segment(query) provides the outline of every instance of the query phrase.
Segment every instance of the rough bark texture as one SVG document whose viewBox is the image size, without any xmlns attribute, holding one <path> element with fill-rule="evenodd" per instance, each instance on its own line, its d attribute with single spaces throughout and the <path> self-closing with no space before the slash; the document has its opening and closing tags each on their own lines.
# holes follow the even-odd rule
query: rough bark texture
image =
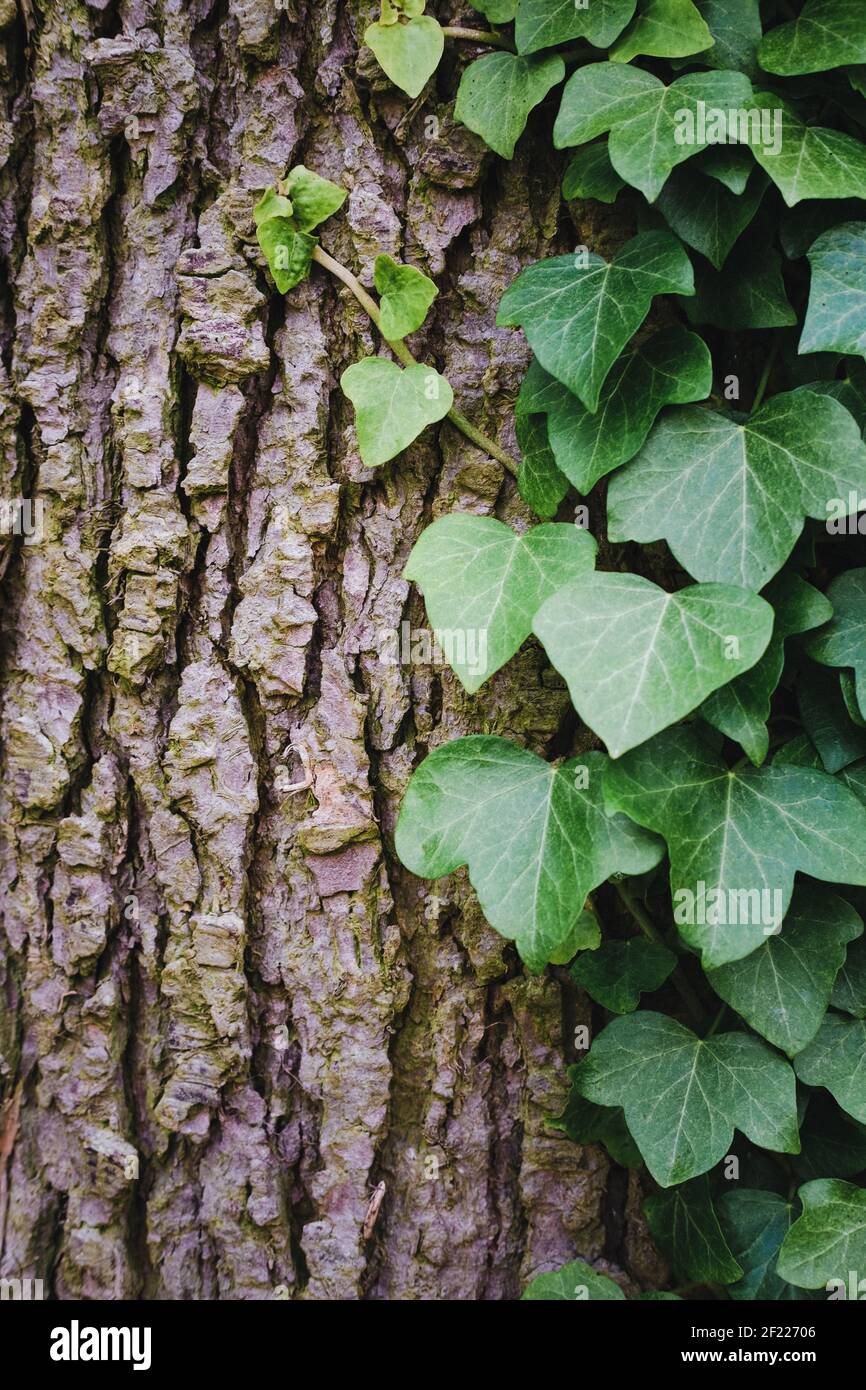
<svg viewBox="0 0 866 1390">
<path fill-rule="evenodd" d="M 38 497 L 45 504 L 42 541 L 2 540 L 2 803 L 0 807 L 0 1275 L 43 1277 L 56 1297 L 508 1299 L 533 1275 L 578 1254 L 647 1281 L 659 1273 L 640 1222 L 636 1181 L 547 1127 L 564 1102 L 571 1030 L 589 1012 L 561 971 L 533 980 L 483 919 L 463 874 L 434 887 L 411 878 L 393 856 L 394 819 L 410 772 L 429 748 L 466 731 L 500 731 L 542 752 L 564 753 L 574 740 L 565 691 L 532 644 L 474 699 L 444 669 L 387 663 L 388 638 L 403 619 L 424 626 L 423 608 L 400 575 L 415 536 L 433 517 L 457 508 L 529 523 L 510 478 L 445 424 L 375 475 L 359 463 L 349 407 L 336 386 L 342 368 L 378 344 L 357 304 L 320 270 L 283 300 L 268 281 L 251 232 L 254 195 L 300 161 L 351 190 L 322 242 L 366 280 L 378 250 L 415 261 L 442 287 L 428 328 L 412 345 L 448 375 L 469 418 L 510 445 L 509 413 L 527 357 L 519 334 L 493 328 L 498 297 L 523 263 L 583 240 L 603 251 L 617 225 L 567 221 L 542 108 L 510 166 L 450 120 L 459 68 L 474 50 L 450 48 L 427 97 L 413 109 L 358 49 L 373 3 L 289 0 L 0 1 L 0 249 L 4 281 L 0 375 L 0 497 Z M 448 3 L 430 7 L 445 23 L 478 18 Z M 310 790 L 288 791 L 310 765 Z"/>
</svg>

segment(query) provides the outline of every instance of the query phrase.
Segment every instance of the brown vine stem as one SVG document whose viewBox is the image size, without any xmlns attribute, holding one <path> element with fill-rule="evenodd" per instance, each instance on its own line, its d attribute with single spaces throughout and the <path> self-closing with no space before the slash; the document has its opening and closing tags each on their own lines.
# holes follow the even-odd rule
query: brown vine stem
<svg viewBox="0 0 866 1390">
<path fill-rule="evenodd" d="M 336 277 L 348 288 L 364 309 L 392 352 L 405 366 L 418 365 L 417 360 L 403 342 L 389 340 L 382 334 L 379 308 L 375 301 L 352 272 L 317 245 L 313 250 L 312 258 Z M 446 416 L 457 429 L 515 476 L 518 471 L 518 465 L 507 452 L 477 428 L 456 409 L 451 409 Z"/>
<path fill-rule="evenodd" d="M 487 44 L 513 51 L 514 47 L 510 39 L 493 30 L 489 31 L 450 26 L 443 26 L 442 31 L 445 38 Z"/>
</svg>

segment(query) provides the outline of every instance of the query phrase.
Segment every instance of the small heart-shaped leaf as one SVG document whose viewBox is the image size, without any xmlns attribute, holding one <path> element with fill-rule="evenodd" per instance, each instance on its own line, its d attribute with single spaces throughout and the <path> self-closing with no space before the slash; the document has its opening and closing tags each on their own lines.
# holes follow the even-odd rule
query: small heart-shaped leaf
<svg viewBox="0 0 866 1390">
<path fill-rule="evenodd" d="M 393 362 L 380 358 L 367 358 L 349 367 L 341 376 L 341 387 L 355 406 L 357 437 L 362 460 L 369 467 L 376 467 L 390 460 L 411 444 L 426 426 L 442 419 L 453 406 L 453 394 L 449 383 L 433 369 L 420 363 L 401 369 Z"/>
<path fill-rule="evenodd" d="M 389 341 L 399 340 L 421 327 L 431 304 L 438 293 L 438 289 L 432 280 L 414 267 L 400 264 L 386 254 L 380 254 L 376 259 L 374 270 L 374 285 L 380 297 L 380 324 L 383 335 Z"/>
<path fill-rule="evenodd" d="M 406 23 L 386 24 L 374 23 L 365 30 L 364 41 L 373 52 L 380 66 L 393 83 L 413 99 L 419 96 L 425 85 L 437 68 L 444 49 L 444 37 L 442 29 L 434 18 L 422 15 L 411 19 Z"/>
</svg>

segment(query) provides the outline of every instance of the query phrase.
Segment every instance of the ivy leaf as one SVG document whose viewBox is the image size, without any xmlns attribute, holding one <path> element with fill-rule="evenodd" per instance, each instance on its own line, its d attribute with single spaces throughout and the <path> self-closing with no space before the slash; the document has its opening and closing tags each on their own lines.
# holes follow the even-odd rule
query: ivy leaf
<svg viewBox="0 0 866 1390">
<path fill-rule="evenodd" d="M 863 715 L 856 697 L 856 686 L 853 673 L 854 672 L 844 669 L 839 672 L 840 688 L 845 706 L 850 721 L 860 729 L 866 728 L 866 720 Z"/>
<path fill-rule="evenodd" d="M 516 17 L 515 42 L 519 53 L 528 54 L 578 38 L 585 38 L 596 47 L 607 48 L 618 36 L 634 14 L 636 0 L 595 0 L 580 8 L 571 0 L 519 0 Z"/>
<path fill-rule="evenodd" d="M 302 165 L 297 165 L 291 169 L 283 183 L 285 193 L 291 201 L 294 221 L 301 232 L 311 232 L 322 222 L 339 210 L 348 195 L 347 191 L 329 180 L 309 170 Z"/>
<path fill-rule="evenodd" d="M 780 934 L 768 937 L 761 946 L 746 957 L 707 972 L 710 986 L 765 1039 L 791 1056 L 801 1052 L 815 1036 L 828 1007 L 836 975 L 845 960 L 847 944 L 862 934 L 863 924 L 857 913 L 843 899 L 810 886 L 798 886 Z"/>
<path fill-rule="evenodd" d="M 751 83 L 742 73 L 710 72 L 687 74 L 666 87 L 658 78 L 638 68 L 614 62 L 588 64 L 578 69 L 566 83 L 554 130 L 555 148 L 580 145 L 610 130 L 609 153 L 613 167 L 628 183 L 642 191 L 650 203 L 656 199 L 672 169 L 710 144 L 700 120 L 700 108 L 741 108 L 749 104 L 752 94 Z"/>
<path fill-rule="evenodd" d="M 544 600 L 578 576 L 593 568 L 597 543 L 588 531 L 567 523 L 551 523 L 535 526 L 520 536 L 495 518 L 453 514 L 440 518 L 424 530 L 411 553 L 403 575 L 418 584 L 424 596 L 429 620 L 435 634 L 451 633 L 450 642 L 439 637 L 453 669 L 469 694 L 474 692 L 515 653 L 532 630 L 532 619 Z"/>
<path fill-rule="evenodd" d="M 826 1288 L 832 1280 L 841 1280 L 846 1287 L 850 1270 L 866 1268 L 866 1191 L 838 1179 L 820 1179 L 801 1186 L 798 1195 L 804 1211 L 784 1239 L 778 1260 L 777 1273 L 788 1282 L 807 1289 Z"/>
<path fill-rule="evenodd" d="M 602 1105 L 623 1105 L 627 1124 L 654 1179 L 665 1188 L 705 1173 L 729 1151 L 735 1127 L 761 1147 L 792 1154 L 799 1151 L 794 1074 L 787 1062 L 758 1039 L 741 1033 L 718 1034 L 702 1040 L 675 1020 L 651 1011 L 641 1011 L 612 1021 L 596 1039 L 588 1056 L 576 1068 L 576 1084 L 583 1095 Z"/>
<path fill-rule="evenodd" d="M 502 935 L 514 941 L 528 969 L 538 973 L 571 935 L 589 893 L 614 872 L 641 873 L 656 865 L 662 853 L 660 842 L 618 816 L 608 817 L 602 803 L 603 753 L 591 752 L 556 768 L 504 739 L 480 735 L 457 739 L 431 753 L 413 774 L 404 797 L 394 838 L 398 855 L 408 869 L 422 877 L 439 878 L 466 863 L 485 918 Z M 575 776 L 577 768 L 586 768 L 586 775 Z"/>
<path fill-rule="evenodd" d="M 695 165 L 701 172 L 721 183 L 732 192 L 739 195 L 743 193 L 756 164 L 750 151 L 746 146 L 711 145 L 696 158 Z"/>
<path fill-rule="evenodd" d="M 670 879 L 679 933 L 688 944 L 702 952 L 704 969 L 716 968 L 754 952 L 781 923 L 790 901 L 797 870 L 825 882 L 866 883 L 866 867 L 862 851 L 866 830 L 866 809 L 848 788 L 827 774 L 791 764 L 729 769 L 711 743 L 690 727 L 669 729 L 647 745 L 610 764 L 605 777 L 606 805 L 665 837 L 671 857 Z"/>
<path fill-rule="evenodd" d="M 791 1204 L 775 1192 L 751 1189 L 735 1189 L 722 1194 L 717 1204 L 722 1226 L 734 1256 L 743 1268 L 744 1277 L 727 1290 L 733 1300 L 800 1300 L 805 1296 L 792 1285 L 781 1279 L 777 1272 L 777 1261 L 780 1248 L 792 1224 L 794 1216 Z"/>
<path fill-rule="evenodd" d="M 509 160 L 513 157 L 515 145 L 525 127 L 529 114 L 565 76 L 565 66 L 562 58 L 557 55 L 528 58 L 505 52 L 488 54 L 474 62 L 464 71 L 460 82 L 454 113 L 457 120 L 482 137 L 489 147 L 502 157 Z"/>
<path fill-rule="evenodd" d="M 828 498 L 846 498 L 851 491 L 866 497 L 866 450 L 853 417 L 833 398 L 801 390 L 775 396 L 742 423 L 698 406 L 672 408 L 657 422 L 641 452 L 614 479 L 608 493 L 609 538 L 614 541 L 666 539 L 677 560 L 699 581 L 717 580 L 759 589 L 784 565 L 802 530 L 805 516 L 826 520 Z"/>
<path fill-rule="evenodd" d="M 743 72 L 753 78 L 757 71 L 756 51 L 763 35 L 758 0 L 694 0 L 714 38 L 714 46 L 699 56 L 710 67 Z"/>
<path fill-rule="evenodd" d="M 562 183 L 562 190 L 564 199 L 590 198 L 607 203 L 614 202 L 625 181 L 614 170 L 608 154 L 607 141 L 602 141 L 585 147 L 577 153 L 566 168 Z"/>
<path fill-rule="evenodd" d="M 773 29 L 764 38 L 757 53 L 760 64 L 765 71 L 785 76 L 791 76 L 819 72 L 849 64 L 866 63 L 866 29 L 863 22 L 863 12 L 858 0 L 808 0 L 796 20 Z"/>
<path fill-rule="evenodd" d="M 692 711 L 710 692 L 756 663 L 770 640 L 773 619 L 771 607 L 756 595 L 725 585 L 692 586 L 670 595 L 643 577 L 628 574 L 602 573 L 585 576 L 560 589 L 537 610 L 532 626 L 554 666 L 567 681 L 572 702 L 583 720 L 603 739 L 614 759 Z"/>
<path fill-rule="evenodd" d="M 428 16 L 410 18 L 407 23 L 388 24 L 374 23 L 365 30 L 364 41 L 374 54 L 380 66 L 393 83 L 413 99 L 418 97 L 429 79 L 437 68 L 444 49 L 444 37 L 442 29 L 436 20 Z"/>
<path fill-rule="evenodd" d="M 656 294 L 693 292 L 692 267 L 682 246 L 669 233 L 651 232 L 634 237 L 608 264 L 598 254 L 586 252 L 586 257 L 569 255 L 547 258 L 523 270 L 502 297 L 496 321 L 498 326 L 521 326 L 542 367 L 576 394 L 590 411 L 597 410 L 602 386 L 618 354 L 643 321 Z"/>
<path fill-rule="evenodd" d="M 781 270 L 781 258 L 778 252 L 767 244 L 757 227 L 750 230 L 737 245 L 721 270 L 702 266 L 696 271 L 696 295 L 685 302 L 686 313 L 692 323 L 709 324 L 734 332 L 762 328 L 776 328 L 796 324 L 797 316 L 787 296 Z"/>
<path fill-rule="evenodd" d="M 421 327 L 431 304 L 439 292 L 432 280 L 414 267 L 398 263 L 385 253 L 376 257 L 374 272 L 374 285 L 380 297 L 380 318 L 382 335 L 389 341 L 399 340 Z"/>
<path fill-rule="evenodd" d="M 308 276 L 317 238 L 297 228 L 291 218 L 274 215 L 270 215 L 257 226 L 257 237 L 279 293 L 286 293 Z"/>
<path fill-rule="evenodd" d="M 851 1177 L 866 1170 L 866 1126 L 860 1125 L 842 1112 L 826 1091 L 810 1093 L 805 1119 L 801 1124 L 801 1154 L 791 1161 L 798 1180 L 807 1181 L 817 1177 Z"/>
<path fill-rule="evenodd" d="M 548 1121 L 551 1127 L 565 1133 L 575 1142 L 582 1144 L 603 1144 L 613 1161 L 627 1168 L 639 1168 L 642 1164 L 642 1158 L 628 1130 L 621 1108 L 605 1107 L 593 1104 L 578 1093 L 573 1084 L 565 1108 L 561 1117 Z M 568 1069 L 568 1076 L 572 1081 L 575 1068 L 572 1064 Z"/>
<path fill-rule="evenodd" d="M 819 236 L 807 252 L 812 274 L 808 309 L 799 346 L 799 353 L 824 351 L 866 356 L 866 282 L 863 275 L 863 267 L 866 256 L 866 222 L 847 222 Z"/>
<path fill-rule="evenodd" d="M 583 1261 L 577 1260 L 549 1273 L 536 1276 L 528 1285 L 522 1296 L 522 1301 L 625 1301 L 625 1294 L 613 1280 L 599 1273 Z"/>
<path fill-rule="evenodd" d="M 577 920 L 569 936 L 551 953 L 550 964 L 567 965 L 579 951 L 596 951 L 601 943 L 601 933 L 598 920 L 592 911 L 584 908 Z"/>
<path fill-rule="evenodd" d="M 716 1212 L 709 1180 L 705 1175 L 674 1189 L 647 1198 L 643 1208 L 652 1237 L 670 1263 L 678 1279 L 688 1282 L 728 1285 L 739 1279 L 743 1272 L 727 1243 Z"/>
<path fill-rule="evenodd" d="M 858 1122 L 866 1124 L 866 1020 L 848 1017 L 830 1011 L 824 1018 L 816 1035 L 809 1045 L 794 1058 L 794 1067 L 800 1080 L 811 1086 L 822 1086 L 827 1089 L 842 1108 Z"/>
<path fill-rule="evenodd" d="M 401 370 L 394 362 L 380 358 L 367 358 L 347 368 L 341 378 L 341 387 L 356 409 L 356 429 L 362 460 L 369 467 L 378 466 L 393 458 L 412 443 L 426 426 L 443 418 L 453 406 L 453 394 L 449 383 L 431 368 L 419 363 Z"/>
<path fill-rule="evenodd" d="M 856 221 L 866 213 L 866 204 L 859 198 L 826 202 L 805 201 L 792 208 L 786 208 L 783 212 L 779 226 L 779 238 L 786 257 L 791 261 L 803 257 L 821 234 L 845 222 Z"/>
<path fill-rule="evenodd" d="M 836 1008 L 861 1019 L 866 1017 L 866 940 L 858 940 L 848 951 L 846 959 L 840 969 L 833 987 L 830 1003 Z"/>
<path fill-rule="evenodd" d="M 866 708 L 866 568 L 856 568 L 847 571 L 834 579 L 828 587 L 827 596 L 833 607 L 833 619 L 806 641 L 805 649 L 814 660 L 829 666 L 853 668 L 857 701 L 861 711 Z M 857 496 L 866 496 L 866 490 L 860 482 Z"/>
<path fill-rule="evenodd" d="M 517 0 L 477 0 L 471 7 L 484 15 L 492 24 L 502 24 L 510 22 L 515 18 L 517 7 Z"/>
<path fill-rule="evenodd" d="M 719 181 L 696 172 L 677 170 L 671 175 L 658 197 L 656 205 L 672 229 L 681 239 L 704 255 L 717 270 L 721 268 L 735 243 L 754 217 L 766 189 L 766 180 L 762 174 L 755 174 L 746 193 L 736 196 Z"/>
<path fill-rule="evenodd" d="M 583 496 L 590 492 L 599 479 L 633 457 L 642 446 L 662 406 L 706 399 L 712 388 L 712 361 L 703 339 L 677 328 L 664 329 L 640 344 L 630 345 L 614 364 L 602 388 L 596 412 L 590 412 L 575 395 L 549 374 L 534 360 L 522 385 L 516 408 L 518 420 L 525 411 L 547 414 L 547 436 L 558 467 Z"/>
<path fill-rule="evenodd" d="M 271 186 L 267 188 L 262 197 L 253 209 L 253 216 L 257 228 L 266 221 L 274 217 L 291 218 L 293 207 L 290 199 Z"/>
<path fill-rule="evenodd" d="M 559 469 L 549 443 L 546 418 L 542 415 L 522 415 L 515 416 L 515 432 L 521 456 L 517 479 L 520 495 L 538 516 L 546 520 L 552 518 L 569 489 L 569 481 Z"/>
<path fill-rule="evenodd" d="M 638 1007 L 641 992 L 653 992 L 661 987 L 676 965 L 676 957 L 663 946 L 639 938 L 627 941 L 607 941 L 598 949 L 580 956 L 571 968 L 571 975 L 574 981 L 588 992 L 594 1000 L 610 1011 L 619 1014 L 629 1013 Z"/>
<path fill-rule="evenodd" d="M 783 572 L 773 580 L 763 595 L 774 609 L 775 619 L 771 640 L 763 656 L 749 671 L 713 693 L 701 707 L 701 716 L 724 734 L 738 743 L 757 767 L 764 763 L 769 747 L 768 721 L 772 695 L 781 679 L 784 662 L 784 644 L 788 637 L 822 625 L 832 614 L 832 608 L 826 598 L 796 574 Z"/>
<path fill-rule="evenodd" d="M 806 730 L 819 753 L 823 767 L 828 773 L 835 773 L 866 756 L 866 730 L 854 724 L 848 713 L 842 693 L 838 673 L 806 661 L 799 671 L 796 692 L 800 716 Z"/>
<path fill-rule="evenodd" d="M 639 0 L 639 12 L 610 51 L 610 60 L 626 63 L 638 55 L 662 57 L 683 57 L 702 52 L 714 43 L 711 32 L 692 0 Z"/>
<path fill-rule="evenodd" d="M 750 146 L 756 160 L 779 188 L 789 208 L 804 199 L 823 199 L 866 198 L 866 146 L 860 141 L 835 130 L 806 125 L 795 112 L 773 93 L 759 92 L 748 105 L 754 110 L 769 112 L 773 122 L 773 138 L 769 144 L 750 140 Z"/>
</svg>

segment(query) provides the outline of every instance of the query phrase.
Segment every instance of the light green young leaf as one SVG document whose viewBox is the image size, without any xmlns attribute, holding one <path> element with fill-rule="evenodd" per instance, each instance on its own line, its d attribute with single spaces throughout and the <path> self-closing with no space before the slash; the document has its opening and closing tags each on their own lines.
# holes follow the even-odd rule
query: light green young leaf
<svg viewBox="0 0 866 1390">
<path fill-rule="evenodd" d="M 607 48 L 616 38 L 634 14 L 636 0 L 594 0 L 582 7 L 575 4 L 575 0 L 518 0 L 515 30 L 515 41 L 519 53 L 528 54 L 579 38 L 585 38 L 596 47 Z"/>
<path fill-rule="evenodd" d="M 808 1289 L 829 1288 L 831 1281 L 840 1281 L 847 1290 L 849 1271 L 866 1269 L 866 1190 L 837 1179 L 822 1179 L 804 1184 L 798 1194 L 804 1212 L 792 1226 L 782 1245 L 777 1264 L 777 1274 L 789 1283 Z"/>
<path fill-rule="evenodd" d="M 515 18 L 517 7 L 517 0 L 475 0 L 471 7 L 484 15 L 492 24 L 502 24 L 510 22 Z"/>
<path fill-rule="evenodd" d="M 641 873 L 656 865 L 663 851 L 660 842 L 618 816 L 608 817 L 602 806 L 603 753 L 590 752 L 557 768 L 502 738 L 482 735 L 457 739 L 429 755 L 411 777 L 401 808 L 394 839 L 398 856 L 408 869 L 421 877 L 438 878 L 465 864 L 485 917 L 501 935 L 513 940 L 530 971 L 539 972 L 570 938 L 589 893 L 614 872 Z"/>
<path fill-rule="evenodd" d="M 762 173 L 755 173 L 748 190 L 739 196 L 735 195 L 718 180 L 691 170 L 675 170 L 660 193 L 656 205 L 672 229 L 681 239 L 704 255 L 717 270 L 721 268 L 735 243 L 754 217 L 766 189 L 766 179 Z"/>
<path fill-rule="evenodd" d="M 538 516 L 545 520 L 552 518 L 569 489 L 569 481 L 558 467 L 549 442 L 546 417 L 542 414 L 531 415 L 521 414 L 515 416 L 515 433 L 521 457 L 517 479 L 520 495 Z"/>
<path fill-rule="evenodd" d="M 787 1062 L 760 1040 L 741 1033 L 718 1034 L 702 1040 L 675 1020 L 651 1011 L 641 1011 L 612 1021 L 596 1039 L 587 1057 L 575 1068 L 576 1084 L 583 1095 L 602 1105 L 623 1105 L 626 1122 L 654 1179 L 665 1188 L 705 1173 L 729 1151 L 735 1127 L 762 1148 L 789 1153 L 799 1152 L 794 1074 Z"/>
<path fill-rule="evenodd" d="M 577 1260 L 549 1273 L 536 1276 L 528 1285 L 522 1296 L 522 1301 L 625 1301 L 625 1294 L 611 1278 L 599 1273 L 583 1261 Z"/>
<path fill-rule="evenodd" d="M 279 293 L 286 293 L 307 277 L 317 239 L 309 233 L 299 230 L 291 218 L 270 214 L 257 226 L 257 237 Z"/>
<path fill-rule="evenodd" d="M 532 626 L 554 666 L 567 681 L 572 702 L 583 720 L 603 739 L 615 759 L 694 710 L 710 692 L 752 666 L 763 653 L 771 637 L 773 614 L 770 605 L 756 595 L 728 585 L 694 585 L 670 595 L 643 577 L 618 573 L 589 574 L 560 589 L 537 610 Z"/>
<path fill-rule="evenodd" d="M 866 63 L 866 28 L 861 0 L 807 0 L 799 16 L 791 22 L 783 24 L 772 30 L 763 38 L 758 51 L 758 61 L 766 72 L 787 76 L 819 72 L 850 64 Z"/>
<path fill-rule="evenodd" d="M 827 1013 L 816 1035 L 809 1045 L 794 1058 L 794 1067 L 800 1080 L 811 1086 L 821 1086 L 828 1090 L 841 1107 L 859 1123 L 866 1123 L 866 1019 L 849 1017 L 831 1011 Z"/>
<path fill-rule="evenodd" d="M 768 144 L 754 139 L 750 144 L 754 157 L 779 188 L 789 208 L 804 199 L 821 199 L 866 198 L 866 145 L 850 136 L 832 129 L 806 125 L 795 112 L 773 93 L 759 92 L 748 105 L 754 110 L 768 112 L 773 120 L 772 138 Z"/>
<path fill-rule="evenodd" d="M 379 22 L 372 24 L 365 30 L 364 41 L 373 52 L 380 66 L 393 83 L 413 99 L 419 95 L 439 64 L 444 48 L 443 30 L 433 17 L 421 16 L 409 20 L 405 25 L 400 23 L 385 25 Z"/>
<path fill-rule="evenodd" d="M 455 108 L 455 118 L 484 139 L 488 146 L 508 161 L 513 157 L 515 145 L 524 130 L 529 114 L 565 76 L 565 66 L 562 58 L 557 55 L 528 58 L 505 52 L 496 52 L 478 59 L 466 68 L 460 81 Z"/>
<path fill-rule="evenodd" d="M 280 193 L 272 186 L 267 188 L 261 199 L 255 205 L 253 209 L 253 216 L 257 228 L 263 223 L 273 217 L 290 218 L 293 210 L 292 202 L 285 196 Z"/>
<path fill-rule="evenodd" d="M 799 353 L 824 351 L 866 356 L 866 280 L 863 269 L 866 258 L 866 222 L 847 222 L 819 236 L 808 251 L 812 274 L 808 309 L 799 346 Z"/>
<path fill-rule="evenodd" d="M 439 292 L 432 280 L 414 267 L 400 264 L 386 254 L 380 254 L 376 259 L 374 270 L 374 286 L 380 297 L 380 317 L 382 334 L 388 341 L 396 341 L 417 330 L 423 324 L 430 306 Z"/>
<path fill-rule="evenodd" d="M 420 363 L 401 369 L 394 362 L 380 358 L 367 358 L 349 367 L 341 376 L 341 387 L 355 406 L 357 438 L 362 459 L 367 467 L 378 466 L 393 458 L 412 443 L 426 426 L 442 419 L 453 406 L 453 394 L 449 383 L 433 369 Z"/>
<path fill-rule="evenodd" d="M 827 520 L 829 498 L 847 498 L 850 491 L 866 498 L 866 450 L 853 417 L 833 397 L 798 391 L 777 395 L 742 423 L 709 410 L 688 406 L 671 409 L 656 424 L 641 452 L 614 479 L 608 493 L 609 537 L 613 541 L 666 539 L 678 561 L 699 581 L 718 580 L 759 590 L 784 564 L 802 531 L 805 516 Z"/>
<path fill-rule="evenodd" d="M 544 369 L 574 392 L 589 410 L 596 411 L 604 381 L 620 351 L 643 321 L 656 293 L 691 293 L 693 285 L 692 267 L 682 246 L 667 232 L 650 232 L 635 237 L 608 263 L 595 253 L 587 252 L 545 259 L 524 269 L 502 297 L 497 317 L 498 326 L 522 326 L 533 351 Z"/>
<path fill-rule="evenodd" d="M 614 170 L 608 154 L 607 140 L 583 147 L 572 159 L 566 169 L 562 182 L 563 197 L 567 199 L 590 198 L 607 203 L 614 202 L 625 181 Z"/>
<path fill-rule="evenodd" d="M 334 214 L 342 205 L 348 195 L 347 191 L 330 181 L 307 169 L 302 165 L 297 165 L 290 170 L 284 182 L 285 191 L 292 204 L 293 216 L 297 227 L 304 232 L 310 232 L 322 222 Z"/>
<path fill-rule="evenodd" d="M 546 598 L 595 565 L 596 542 L 589 532 L 571 524 L 551 523 L 535 526 L 520 536 L 495 518 L 452 513 L 435 521 L 422 532 L 409 557 L 403 576 L 416 582 L 424 595 L 428 618 L 435 633 L 451 635 L 439 639 L 458 678 L 472 694 L 517 651 L 532 630 L 532 618 Z"/>
<path fill-rule="evenodd" d="M 781 1279 L 776 1271 L 780 1247 L 792 1224 L 794 1216 L 791 1204 L 776 1192 L 736 1187 L 720 1196 L 717 1206 L 723 1230 L 734 1256 L 743 1268 L 744 1277 L 727 1291 L 734 1301 L 747 1300 L 798 1301 L 806 1296 L 795 1287 Z"/>
<path fill-rule="evenodd" d="M 700 118 L 700 102 L 706 108 L 741 108 L 749 104 L 752 94 L 751 82 L 743 74 L 730 72 L 704 72 L 685 75 L 666 87 L 658 78 L 636 67 L 610 62 L 585 65 L 577 70 L 566 84 L 554 130 L 554 144 L 558 148 L 580 145 L 610 130 L 609 153 L 613 167 L 628 183 L 640 190 L 651 203 L 656 199 L 672 169 L 711 144 Z"/>
<path fill-rule="evenodd" d="M 854 724 L 849 715 L 842 694 L 838 672 L 806 660 L 799 670 L 796 689 L 798 707 L 802 723 L 819 753 L 823 767 L 828 773 L 835 773 L 866 756 L 866 730 Z"/>
<path fill-rule="evenodd" d="M 754 764 L 759 767 L 765 760 L 769 747 L 768 721 L 772 695 L 781 679 L 784 662 L 784 644 L 787 638 L 821 625 L 832 615 L 831 605 L 823 595 L 793 572 L 777 575 L 762 595 L 773 606 L 775 617 L 772 638 L 763 656 L 750 670 L 712 694 L 700 709 L 701 716 L 728 737 L 739 743 Z"/>
<path fill-rule="evenodd" d="M 622 1109 L 595 1105 L 579 1094 L 576 1087 L 572 1085 L 563 1115 L 548 1121 L 550 1127 L 566 1133 L 574 1142 L 582 1144 L 603 1144 L 612 1159 L 622 1166 L 635 1169 L 642 1166 L 642 1158 L 626 1126 Z M 568 1071 L 569 1079 L 573 1081 L 575 1066 L 569 1066 Z"/>
<path fill-rule="evenodd" d="M 757 72 L 756 51 L 762 35 L 759 0 L 694 0 L 714 38 L 714 46 L 700 55 L 700 60 L 710 67 L 743 72 L 753 79 Z"/>
<path fill-rule="evenodd" d="M 763 945 L 746 957 L 707 972 L 710 986 L 765 1039 L 791 1056 L 801 1052 L 814 1037 L 827 1010 L 836 975 L 845 960 L 847 944 L 863 933 L 863 923 L 857 913 L 842 899 L 816 887 L 803 885 L 797 888 L 780 934 L 767 937 Z"/>
<path fill-rule="evenodd" d="M 642 446 L 655 419 L 664 405 L 704 400 L 712 390 L 712 362 L 704 340 L 679 328 L 663 329 L 640 344 L 630 345 L 614 364 L 604 384 L 595 413 L 590 412 L 574 394 L 547 373 L 536 360 L 532 362 L 521 389 L 516 408 L 518 419 L 526 412 L 546 414 L 548 439 L 558 467 L 583 496 L 589 493 L 599 479 L 633 457 Z"/>
<path fill-rule="evenodd" d="M 866 567 L 849 570 L 835 578 L 828 587 L 827 596 L 833 607 L 833 616 L 829 623 L 807 639 L 805 646 L 808 653 L 814 660 L 829 666 L 852 668 L 854 672 L 857 702 L 861 710 L 866 709 Z M 866 498 L 866 489 L 862 481 L 857 485 L 858 497 Z M 846 494 L 833 494 L 842 497 Z"/>
<path fill-rule="evenodd" d="M 575 982 L 589 993 L 591 997 L 611 1012 L 622 1014 L 631 1012 L 638 1007 L 641 993 L 658 990 L 676 966 L 676 957 L 663 946 L 640 938 L 625 941 L 607 941 L 598 949 L 581 955 L 571 968 L 571 975 Z"/>
<path fill-rule="evenodd" d="M 611 61 L 626 63 L 638 55 L 662 57 L 682 57 L 699 53 L 713 45 L 713 36 L 693 0 L 639 0 L 638 12 L 629 26 L 610 50 Z"/>
<path fill-rule="evenodd" d="M 705 1283 L 728 1285 L 739 1279 L 744 1272 L 731 1252 L 720 1225 L 713 1200 L 709 1179 L 702 1176 L 680 1186 L 648 1198 L 643 1207 L 652 1237 L 670 1263 L 678 1279 L 684 1282 Z"/>
<path fill-rule="evenodd" d="M 791 764 L 729 769 L 711 743 L 690 727 L 673 728 L 608 767 L 605 779 L 606 805 L 663 836 L 668 844 L 675 920 L 683 940 L 702 953 L 704 969 L 712 969 L 750 954 L 766 941 L 768 932 L 781 922 L 790 902 L 796 871 L 826 882 L 866 884 L 866 861 L 861 850 L 866 836 L 866 808 L 840 780 L 821 772 Z"/>
</svg>

